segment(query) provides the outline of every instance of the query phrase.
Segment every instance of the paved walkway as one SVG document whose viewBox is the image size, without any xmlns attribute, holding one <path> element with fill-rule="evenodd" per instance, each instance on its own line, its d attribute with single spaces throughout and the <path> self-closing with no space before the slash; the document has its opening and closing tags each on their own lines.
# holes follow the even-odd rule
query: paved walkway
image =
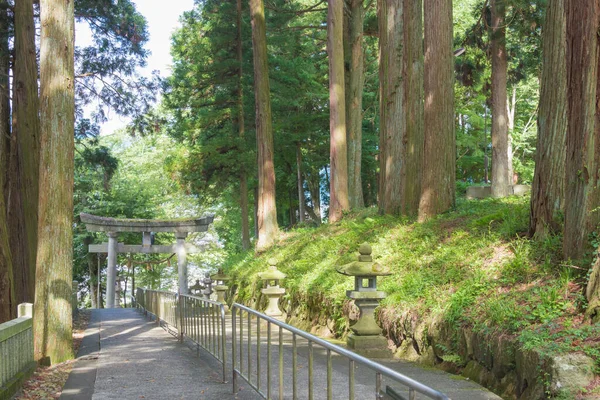
<svg viewBox="0 0 600 400">
<path fill-rule="evenodd" d="M 138 399 L 154 400 L 173 399 L 259 399 L 257 395 L 245 388 L 237 396 L 233 396 L 231 383 L 223 384 L 220 366 L 210 357 L 196 357 L 196 350 L 179 343 L 177 339 L 133 309 L 103 309 L 92 311 L 90 323 L 78 355 L 78 361 L 65 386 L 61 399 L 73 400 Z"/>
<path fill-rule="evenodd" d="M 201 352 L 198 358 L 195 345 L 179 343 L 175 337 L 133 309 L 105 309 L 92 311 L 90 323 L 78 355 L 78 360 L 65 386 L 61 399 L 73 400 L 136 399 L 238 399 L 243 400 L 261 398 L 250 388 L 241 384 L 241 391 L 233 396 L 231 383 L 222 383 L 222 367 L 209 354 Z M 500 400 L 497 396 L 474 383 L 434 369 L 423 369 L 411 363 L 399 361 L 385 361 L 385 365 L 445 393 L 453 399 L 478 400 Z M 333 357 L 333 382 L 336 387 L 333 393 L 335 399 L 347 399 L 346 389 L 348 362 L 338 357 Z M 315 347 L 315 372 L 315 393 L 316 399 L 325 398 L 326 393 L 325 378 L 325 355 Z M 372 373 L 358 369 L 356 373 L 357 385 L 356 399 L 369 399 L 375 397 L 371 387 L 373 380 Z M 298 342 L 298 363 L 300 372 L 306 371 L 307 360 L 305 346 Z M 290 347 L 286 344 L 284 356 L 286 373 L 290 370 L 289 359 Z M 306 398 L 306 384 L 302 382 L 298 394 L 300 399 Z M 266 361 L 263 361 L 262 382 L 266 384 Z M 262 342 L 261 359 L 266 359 L 266 343 Z M 272 357 L 275 369 L 278 355 L 275 347 Z M 273 397 L 277 399 L 276 381 L 273 387 Z M 228 359 L 232 352 L 228 348 Z M 299 382 L 305 381 L 299 375 Z M 286 392 L 286 399 L 292 395 Z"/>
</svg>

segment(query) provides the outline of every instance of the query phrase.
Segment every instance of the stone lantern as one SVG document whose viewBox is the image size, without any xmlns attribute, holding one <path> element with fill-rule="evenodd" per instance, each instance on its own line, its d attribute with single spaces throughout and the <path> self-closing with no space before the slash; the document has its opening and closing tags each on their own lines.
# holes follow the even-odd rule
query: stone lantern
<svg viewBox="0 0 600 400">
<path fill-rule="evenodd" d="M 213 292 L 212 287 L 213 281 L 210 276 L 209 272 L 205 272 L 205 276 L 203 279 L 204 288 L 202 292 L 204 296 L 205 299 L 210 300 L 210 297 Z"/>
<path fill-rule="evenodd" d="M 387 341 L 381 334 L 381 330 L 375 319 L 374 311 L 386 294 L 377 290 L 377 276 L 386 276 L 391 274 L 389 268 L 377 263 L 373 262 L 371 245 L 364 243 L 359 248 L 359 255 L 358 260 L 336 268 L 337 272 L 355 278 L 355 286 L 354 290 L 347 291 L 347 296 L 354 301 L 360 312 L 359 320 L 349 328 L 352 332 L 347 339 L 347 344 L 350 349 L 362 355 L 373 358 L 381 358 L 390 356 L 387 350 Z"/>
<path fill-rule="evenodd" d="M 228 308 L 225 297 L 226 291 L 228 290 L 228 286 L 225 285 L 227 281 L 231 280 L 230 276 L 225 275 L 222 269 L 219 269 L 217 273 L 212 275 L 211 278 L 216 284 L 214 288 L 217 294 L 217 301 L 223 304 L 226 311 L 228 311 Z"/>
<path fill-rule="evenodd" d="M 260 291 L 268 297 L 268 306 L 265 312 L 266 315 L 274 317 L 279 317 L 283 315 L 278 305 L 280 299 L 285 292 L 285 288 L 281 288 L 278 282 L 286 277 L 286 275 L 277 269 L 275 259 L 268 259 L 269 268 L 266 272 L 259 273 L 259 277 L 264 281 L 267 286 Z"/>
<path fill-rule="evenodd" d="M 196 279 L 196 281 L 194 285 L 188 288 L 194 295 L 198 296 L 202 295 L 202 291 L 204 288 L 204 286 L 200 283 L 199 279 Z"/>
</svg>

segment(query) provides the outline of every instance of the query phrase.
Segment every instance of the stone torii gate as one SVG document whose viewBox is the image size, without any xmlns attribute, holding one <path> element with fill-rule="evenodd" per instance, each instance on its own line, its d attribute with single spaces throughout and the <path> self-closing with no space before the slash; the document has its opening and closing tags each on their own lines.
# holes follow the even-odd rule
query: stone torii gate
<svg viewBox="0 0 600 400">
<path fill-rule="evenodd" d="M 198 253 L 202 250 L 184 240 L 190 232 L 205 232 L 214 219 L 212 215 L 194 219 L 166 220 L 121 219 L 97 216 L 81 212 L 80 217 L 89 232 L 106 232 L 108 236 L 108 243 L 89 245 L 89 253 L 107 253 L 107 271 L 106 308 L 115 308 L 115 290 L 117 253 L 142 253 L 146 254 L 163 253 L 177 253 L 179 293 L 188 293 L 187 270 L 187 254 Z M 175 245 L 152 245 L 151 240 L 151 232 L 171 232 L 175 234 L 176 240 Z M 142 245 L 126 245 L 118 242 L 118 232 L 142 232 Z"/>
</svg>

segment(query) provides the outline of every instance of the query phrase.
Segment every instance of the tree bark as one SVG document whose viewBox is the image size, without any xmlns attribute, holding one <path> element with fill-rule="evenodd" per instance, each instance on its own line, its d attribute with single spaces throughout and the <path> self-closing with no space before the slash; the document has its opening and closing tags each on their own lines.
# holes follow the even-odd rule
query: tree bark
<svg viewBox="0 0 600 400">
<path fill-rule="evenodd" d="M 513 149 L 512 136 L 514 132 L 515 125 L 516 105 L 516 85 L 513 85 L 511 98 L 510 101 L 507 101 L 507 126 L 508 132 L 507 136 L 508 144 L 508 148 L 507 152 L 508 156 L 508 169 L 509 185 L 513 185 L 516 183 L 514 179 L 513 154 Z"/>
<path fill-rule="evenodd" d="M 41 135 L 39 221 L 34 318 L 34 337 L 35 359 L 41 362 L 55 364 L 72 358 L 72 315 L 71 304 L 73 252 L 72 222 L 73 218 L 74 130 L 74 3 L 57 0 L 41 0 L 40 75 Z"/>
<path fill-rule="evenodd" d="M 4 200 L 4 196 L 0 196 L 0 323 L 13 319 L 15 315 L 16 306 L 14 288 L 14 283 L 12 267 L 12 262 L 8 237 L 8 231 L 6 221 L 6 210 Z"/>
<path fill-rule="evenodd" d="M 9 6 L 7 0 L 0 0 L 0 187 L 4 199 L 5 207 L 8 200 L 8 179 L 11 129 L 10 124 L 10 88 L 9 90 L 10 60 L 11 56 L 9 46 L 9 36 L 10 24 L 8 12 Z M 5 213 L 4 218 L 7 218 Z"/>
<path fill-rule="evenodd" d="M 532 185 L 530 229 L 530 234 L 535 237 L 542 238 L 553 232 L 558 232 L 561 225 L 560 215 L 564 205 L 565 152 L 567 124 L 567 84 L 566 61 L 566 25 L 565 0 L 551 0 L 548 4 L 543 32 L 542 54 L 543 58 L 538 119 L 538 132 L 536 152 L 534 177 Z"/>
<path fill-rule="evenodd" d="M 243 102 L 244 98 L 243 91 L 243 58 L 242 35 L 242 0 L 237 0 L 237 61 L 239 66 L 238 71 L 238 82 L 237 111 L 238 133 L 241 139 L 245 134 L 245 120 Z M 240 176 L 240 203 L 242 224 L 242 249 L 249 250 L 251 245 L 250 240 L 249 215 L 249 207 L 247 177 L 246 171 L 242 168 Z"/>
<path fill-rule="evenodd" d="M 35 41 L 35 28 L 33 12 L 33 0 L 20 0 L 15 2 L 15 60 L 13 70 L 13 134 L 17 140 L 16 159 L 20 175 L 19 186 L 15 189 L 20 191 L 20 208 L 26 211 L 22 214 L 24 230 L 24 247 L 13 248 L 13 254 L 17 252 L 26 252 L 22 257 L 25 263 L 23 274 L 23 287 L 17 290 L 24 290 L 18 301 L 25 301 L 32 302 L 34 298 L 35 276 L 35 264 L 37 248 L 38 193 L 40 124 L 38 115 L 39 105 L 37 80 L 38 76 Z"/>
<path fill-rule="evenodd" d="M 492 74 L 492 180 L 491 191 L 493 197 L 505 197 L 512 194 L 511 185 L 513 179 L 509 175 L 508 133 L 507 98 L 507 83 L 508 65 L 506 49 L 505 16 L 505 9 L 504 0 L 491 0 L 491 27 L 490 31 Z"/>
<path fill-rule="evenodd" d="M 335 222 L 340 220 L 344 211 L 349 209 L 348 192 L 348 172 L 347 149 L 345 115 L 346 117 L 345 103 L 344 63 L 343 42 L 343 0 L 332 0 L 328 2 L 327 30 L 327 48 L 329 59 L 329 83 L 330 105 L 330 190 L 329 221 Z"/>
<path fill-rule="evenodd" d="M 16 315 L 16 305 L 14 287 L 13 266 L 8 232 L 6 202 L 8 190 L 6 186 L 10 146 L 10 125 L 9 120 L 10 116 L 9 103 L 9 63 L 10 57 L 8 40 L 9 34 L 8 5 L 6 1 L 0 1 L 0 188 L 3 192 L 0 196 L 0 323 L 13 319 Z"/>
<path fill-rule="evenodd" d="M 588 238 L 589 234 L 596 228 L 600 219 L 598 196 L 599 192 L 598 183 L 600 179 L 598 168 L 598 158 L 600 154 L 600 125 L 597 121 L 598 115 L 597 103 L 598 99 L 598 34 L 600 11 L 600 0 L 583 1 L 566 0 L 567 28 L 567 97 L 568 101 L 565 178 L 565 220 L 563 246 L 564 257 L 580 261 L 591 248 Z"/>
<path fill-rule="evenodd" d="M 310 196 L 312 207 L 312 211 L 313 215 L 311 216 L 319 226 L 321 223 L 321 211 L 320 188 L 320 176 L 318 171 L 314 172 L 314 171 L 308 175 L 307 183 L 310 194 Z"/>
<path fill-rule="evenodd" d="M 301 146 L 300 142 L 296 142 L 296 153 L 297 175 L 298 198 L 299 204 L 299 222 L 302 223 L 305 221 L 305 201 L 303 180 L 302 173 L 302 157 Z"/>
<path fill-rule="evenodd" d="M 423 59 L 423 5 L 422 0 L 404 0 L 404 46 L 405 50 L 404 71 L 404 98 L 406 114 L 405 141 L 406 145 L 405 152 L 406 168 L 402 171 L 403 190 L 402 213 L 409 215 L 417 215 L 421 196 L 423 174 L 424 126 L 423 91 L 424 90 Z"/>
<path fill-rule="evenodd" d="M 269 83 L 266 38 L 266 27 L 263 0 L 249 0 L 252 22 L 252 34 L 254 61 L 254 74 L 256 117 L 256 132 L 258 168 L 258 240 L 256 246 L 257 250 L 261 251 L 271 246 L 275 241 L 279 232 L 277 220 L 274 161 L 273 136 L 271 121 L 270 87 Z"/>
<path fill-rule="evenodd" d="M 423 221 L 430 217 L 446 211 L 454 205 L 455 197 L 456 144 L 454 129 L 454 96 L 453 92 L 454 72 L 454 59 L 452 46 L 453 36 L 452 1 L 424 0 L 424 35 L 425 39 L 424 74 L 424 164 L 422 190 L 419 208 L 419 220 Z"/>
<path fill-rule="evenodd" d="M 362 158 L 362 121 L 363 115 L 362 102 L 364 83 L 364 60 L 363 37 L 364 11 L 363 0 L 345 0 L 349 10 L 346 29 L 347 33 L 345 51 L 345 65 L 348 70 L 346 76 L 345 88 L 348 162 L 348 195 L 350 208 L 364 208 L 364 199 L 362 189 L 361 164 Z"/>
<path fill-rule="evenodd" d="M 404 40 L 403 0 L 381 0 L 378 7 L 379 33 L 379 64 L 380 98 L 380 165 L 382 189 L 380 200 L 380 209 L 383 213 L 392 214 L 401 214 L 403 192 L 402 177 L 405 169 L 409 167 L 404 157 L 405 151 L 404 133 L 406 119 L 404 105 L 404 84 L 403 80 Z"/>
<path fill-rule="evenodd" d="M 90 277 L 88 282 L 90 299 L 91 301 L 91 307 L 94 309 L 98 308 L 97 299 L 98 272 L 98 257 L 97 253 L 92 253 L 88 252 L 86 255 L 86 260 L 88 268 L 88 273 Z M 83 240 L 83 246 L 87 249 L 92 242 L 93 238 L 90 236 L 85 236 Z"/>
<path fill-rule="evenodd" d="M 27 251 L 25 221 L 25 209 L 23 208 L 22 177 L 18 141 L 16 136 L 16 132 L 12 130 L 10 138 L 10 145 L 8 168 L 7 176 L 8 180 L 7 184 L 8 190 L 6 205 L 6 214 L 8 229 L 8 236 L 12 259 L 12 265 L 14 282 L 15 300 L 17 304 L 24 302 L 31 302 L 33 294 L 28 290 L 32 284 L 32 280 L 29 275 L 29 265 L 33 262 L 27 258 L 28 253 Z"/>
<path fill-rule="evenodd" d="M 586 316 L 592 324 L 599 323 L 600 321 L 600 258 L 597 258 L 592 268 L 592 270 L 586 289 L 586 297 L 588 301 L 588 305 L 586 311 Z"/>
</svg>

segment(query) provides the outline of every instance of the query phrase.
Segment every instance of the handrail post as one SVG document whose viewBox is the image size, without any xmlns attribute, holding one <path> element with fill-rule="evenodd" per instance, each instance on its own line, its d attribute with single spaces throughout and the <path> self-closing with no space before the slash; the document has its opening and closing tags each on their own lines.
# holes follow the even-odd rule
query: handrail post
<svg viewBox="0 0 600 400">
<path fill-rule="evenodd" d="M 178 310 L 179 318 L 178 334 L 179 340 L 182 344 L 183 341 L 184 331 L 184 321 L 183 306 L 184 298 L 183 300 L 183 295 L 179 294 L 177 295 L 177 299 L 176 301 Z"/>
<path fill-rule="evenodd" d="M 448 396 L 436 390 L 387 367 L 349 350 L 329 342 L 241 304 L 234 302 L 231 307 L 233 339 L 232 344 L 233 357 L 232 361 L 234 394 L 238 392 L 238 378 L 242 379 L 263 398 L 271 398 L 271 375 L 272 369 L 270 364 L 272 339 L 271 334 L 271 323 L 279 327 L 279 350 L 280 364 L 282 360 L 282 329 L 292 333 L 292 398 L 295 400 L 297 396 L 296 389 L 297 348 L 296 335 L 308 341 L 308 367 L 306 372 L 308 376 L 307 396 L 309 400 L 314 399 L 315 379 L 315 370 L 314 349 L 315 345 L 327 350 L 326 369 L 327 390 L 326 395 L 328 399 L 333 398 L 334 394 L 333 379 L 333 353 L 346 358 L 350 361 L 349 366 L 349 400 L 356 397 L 354 370 L 357 364 L 375 372 L 375 381 L 370 388 L 374 388 L 376 399 L 381 399 L 383 395 L 382 389 L 384 377 L 391 379 L 396 383 L 407 387 L 414 398 L 414 394 L 418 392 L 432 399 L 441 400 L 449 400 Z M 260 345 L 260 320 L 267 323 L 268 328 L 267 349 L 268 366 L 266 394 L 261 391 L 260 378 L 260 357 L 258 357 Z M 247 370 L 244 372 L 242 356 L 239 361 L 239 372 L 236 366 L 238 350 L 242 355 L 243 335 L 242 330 L 244 326 L 243 313 L 248 314 L 248 328 L 247 339 L 248 353 Z M 252 317 L 257 318 L 256 345 L 256 351 L 257 357 L 256 364 L 257 374 L 252 374 L 253 360 L 251 356 L 252 326 Z M 240 348 L 237 347 L 237 320 L 236 315 L 239 311 L 240 317 Z M 283 386 L 280 368 L 279 382 L 280 396 Z M 253 383 L 253 376 L 256 376 L 256 384 Z"/>
<path fill-rule="evenodd" d="M 221 316 L 221 329 L 222 353 L 222 357 L 223 383 L 226 383 L 226 358 L 227 360 L 226 353 L 226 314 L 225 309 L 223 305 L 220 306 Z"/>
<path fill-rule="evenodd" d="M 232 306 L 231 310 L 232 324 L 232 376 L 233 390 L 234 396 L 237 392 L 237 383 L 236 364 L 237 348 L 236 321 L 236 307 Z"/>
</svg>

